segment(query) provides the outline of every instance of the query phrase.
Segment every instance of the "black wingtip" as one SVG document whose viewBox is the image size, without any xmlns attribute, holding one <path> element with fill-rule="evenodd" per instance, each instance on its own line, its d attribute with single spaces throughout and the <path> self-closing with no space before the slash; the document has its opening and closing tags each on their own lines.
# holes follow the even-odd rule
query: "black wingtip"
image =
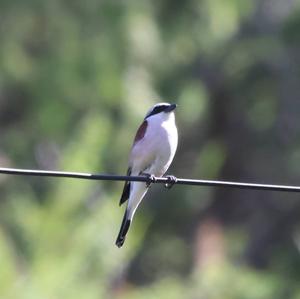
<svg viewBox="0 0 300 299">
<path fill-rule="evenodd" d="M 128 200 L 130 193 L 130 186 L 131 186 L 130 182 L 126 181 L 124 185 L 123 191 L 119 202 L 119 206 L 123 205 L 122 204 Z M 131 168 L 129 167 L 127 171 L 127 176 L 130 176 L 131 174 Z"/>
</svg>

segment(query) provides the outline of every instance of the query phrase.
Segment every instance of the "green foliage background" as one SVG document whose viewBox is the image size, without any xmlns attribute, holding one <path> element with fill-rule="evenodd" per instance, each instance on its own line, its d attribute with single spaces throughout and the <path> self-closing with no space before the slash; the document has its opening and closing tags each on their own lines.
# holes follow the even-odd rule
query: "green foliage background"
<svg viewBox="0 0 300 299">
<path fill-rule="evenodd" d="M 300 70 L 300 4 L 298 0 L 264 0 L 242 1 L 238 0 L 136 1 L 88 0 L 84 1 L 58 0 L 38 1 L 0 0 L 0 166 L 108 173 L 126 173 L 128 154 L 135 131 L 150 106 L 159 101 L 178 102 L 177 121 L 180 137 L 179 149 L 170 173 L 183 177 L 291 184 L 300 184 L 300 104 L 299 100 Z M 253 299 L 300 298 L 300 203 L 298 195 L 252 191 L 178 186 L 169 191 L 154 185 L 139 210 L 124 247 L 119 250 L 114 244 L 124 209 L 117 206 L 123 184 L 59 179 L 10 177 L 1 175 L 0 182 L 0 298 L 10 299 L 63 298 L 154 298 Z"/>
</svg>

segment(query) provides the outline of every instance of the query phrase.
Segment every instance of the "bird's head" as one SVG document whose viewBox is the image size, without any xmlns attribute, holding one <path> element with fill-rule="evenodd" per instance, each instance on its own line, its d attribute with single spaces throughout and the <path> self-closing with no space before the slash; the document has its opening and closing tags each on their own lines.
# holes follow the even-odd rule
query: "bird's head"
<svg viewBox="0 0 300 299">
<path fill-rule="evenodd" d="M 173 113 L 177 106 L 176 104 L 162 103 L 157 103 L 150 109 L 146 115 L 145 120 L 152 117 L 156 117 L 169 118 L 170 115 L 173 114 Z"/>
</svg>

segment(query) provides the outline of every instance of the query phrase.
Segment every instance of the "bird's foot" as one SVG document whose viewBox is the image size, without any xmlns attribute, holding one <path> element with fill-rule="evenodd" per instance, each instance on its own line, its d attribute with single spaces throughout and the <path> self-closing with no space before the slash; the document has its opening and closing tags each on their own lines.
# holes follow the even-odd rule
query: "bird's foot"
<svg viewBox="0 0 300 299">
<path fill-rule="evenodd" d="M 156 182 L 156 178 L 153 174 L 145 173 L 142 172 L 139 174 L 147 177 L 148 181 L 146 181 L 146 186 L 149 187 L 150 187 L 151 184 Z"/>
<path fill-rule="evenodd" d="M 176 177 L 172 175 L 168 175 L 167 177 L 166 175 L 167 181 L 164 186 L 168 189 L 170 189 L 174 186 L 173 185 L 177 183 L 177 179 Z"/>
</svg>

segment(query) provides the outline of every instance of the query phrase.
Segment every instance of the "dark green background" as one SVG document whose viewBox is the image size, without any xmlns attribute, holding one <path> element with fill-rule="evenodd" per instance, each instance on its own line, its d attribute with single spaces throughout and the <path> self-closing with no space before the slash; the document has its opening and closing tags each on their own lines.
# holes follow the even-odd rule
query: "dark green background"
<svg viewBox="0 0 300 299">
<path fill-rule="evenodd" d="M 122 174 L 126 172 L 128 155 L 135 132 L 146 112 L 154 103 L 164 101 L 178 103 L 177 122 L 179 132 L 179 149 L 169 172 L 179 177 L 227 180 L 300 185 L 300 6 L 297 0 L 203 0 L 175 1 L 47 0 L 0 0 L 0 166 L 11 167 Z M 175 186 L 169 192 L 159 184 L 151 189 L 138 211 L 124 247 L 119 250 L 114 244 L 124 209 L 117 207 L 123 183 L 20 177 L 0 175 L 0 298 L 41 299 L 148 298 L 253 299 L 300 298 L 300 197 L 296 194 L 183 186 Z"/>
</svg>

